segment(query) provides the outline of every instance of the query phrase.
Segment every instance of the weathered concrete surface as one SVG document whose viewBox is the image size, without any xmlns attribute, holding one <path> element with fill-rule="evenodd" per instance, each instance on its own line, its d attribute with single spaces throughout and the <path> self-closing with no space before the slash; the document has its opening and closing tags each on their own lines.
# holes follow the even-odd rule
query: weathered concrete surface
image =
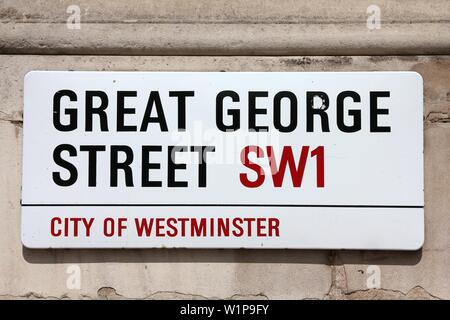
<svg viewBox="0 0 450 320">
<path fill-rule="evenodd" d="M 338 55 L 425 54 L 450 54 L 450 2 L 446 0 L 410 0 L 407 5 L 401 0 L 350 0 L 339 1 L 338 5 L 333 1 L 258 0 L 254 1 L 234 0 L 207 1 L 203 0 L 172 0 L 96 1 L 82 0 L 75 3 L 71 0 L 57 1 L 2 0 L 0 4 L 0 53 L 136 55 Z M 375 4 L 380 8 L 381 28 L 372 30 L 367 27 L 367 20 L 372 14 L 368 7 Z M 78 5 L 80 15 L 81 29 L 70 29 L 66 23 L 72 16 L 70 5 Z"/>
<path fill-rule="evenodd" d="M 108 56 L 0 56 L 0 191 L 0 298 L 13 299 L 17 298 L 38 299 L 87 298 L 112 299 L 135 298 L 159 299 L 164 298 L 233 298 L 272 299 L 283 298 L 302 299 L 306 298 L 345 299 L 371 298 L 416 299 L 450 298 L 450 221 L 449 217 L 450 199 L 450 99 L 450 56 L 406 57 L 222 57 L 130 57 Z M 423 250 L 415 252 L 260 250 L 30 250 L 22 247 L 20 239 L 20 207 L 23 75 L 29 70 L 116 70 L 281 71 L 415 70 L 423 74 L 425 87 L 425 186 L 426 238 Z M 65 284 L 70 276 L 66 269 L 73 265 L 79 266 L 81 273 L 81 289 L 71 289 Z M 381 289 L 369 289 L 367 285 L 371 265 L 379 266 L 381 273 Z"/>
</svg>

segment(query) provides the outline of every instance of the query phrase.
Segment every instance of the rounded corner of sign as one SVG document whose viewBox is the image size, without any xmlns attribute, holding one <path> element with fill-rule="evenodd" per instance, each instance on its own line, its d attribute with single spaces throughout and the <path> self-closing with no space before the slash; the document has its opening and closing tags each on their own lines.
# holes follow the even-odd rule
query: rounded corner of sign
<svg viewBox="0 0 450 320">
<path fill-rule="evenodd" d="M 38 248 L 31 243 L 33 242 L 30 242 L 28 238 L 23 234 L 22 233 L 21 240 L 22 246 L 27 249 L 36 249 Z"/>
<path fill-rule="evenodd" d="M 34 74 L 35 74 L 39 71 L 33 70 L 31 70 L 27 72 L 24 76 L 24 81 L 26 82 L 30 80 L 30 78 L 32 78 Z"/>
<path fill-rule="evenodd" d="M 420 237 L 417 238 L 417 241 L 413 244 L 409 250 L 410 251 L 417 251 L 422 249 L 424 245 L 425 241 L 424 231 L 423 230 L 420 234 Z"/>
<path fill-rule="evenodd" d="M 422 75 L 419 72 L 415 71 L 410 71 L 409 73 L 414 76 L 416 80 L 421 84 L 419 85 L 423 87 L 424 80 Z"/>
<path fill-rule="evenodd" d="M 422 249 L 424 245 L 424 238 L 422 238 L 418 244 L 411 248 L 410 251 L 418 251 Z"/>
</svg>

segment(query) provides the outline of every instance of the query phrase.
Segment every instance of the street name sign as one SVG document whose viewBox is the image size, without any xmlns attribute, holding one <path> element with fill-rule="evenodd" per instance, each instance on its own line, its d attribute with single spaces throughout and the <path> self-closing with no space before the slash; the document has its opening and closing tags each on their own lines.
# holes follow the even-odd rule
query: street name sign
<svg viewBox="0 0 450 320">
<path fill-rule="evenodd" d="M 31 71 L 24 78 L 23 176 L 22 181 L 22 243 L 29 248 L 271 248 L 416 250 L 422 246 L 424 237 L 423 140 L 423 80 L 416 72 L 121 72 Z"/>
</svg>

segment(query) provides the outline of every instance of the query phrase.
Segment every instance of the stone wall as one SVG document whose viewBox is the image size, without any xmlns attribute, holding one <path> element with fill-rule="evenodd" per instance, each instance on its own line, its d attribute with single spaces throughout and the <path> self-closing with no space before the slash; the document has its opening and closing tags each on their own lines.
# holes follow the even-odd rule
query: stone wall
<svg viewBox="0 0 450 320">
<path fill-rule="evenodd" d="M 81 16 L 81 29 L 71 29 L 66 23 L 71 14 L 66 12 L 72 1 L 46 1 L 2 0 L 0 4 L 0 288 L 0 297 L 10 299 L 113 298 L 212 298 L 291 299 L 450 298 L 450 1 L 377 1 L 381 14 L 381 29 L 368 29 L 366 22 L 368 17 L 367 8 L 373 1 L 344 0 L 333 6 L 334 1 L 215 1 L 120 1 L 77 1 Z M 20 220 L 23 86 L 24 75 L 31 70 L 207 71 L 417 71 L 423 76 L 425 95 L 425 218 L 426 235 L 424 248 L 415 252 L 276 250 L 201 250 L 177 249 L 115 250 L 31 250 L 22 246 L 20 236 Z M 72 280 L 79 276 L 79 286 Z M 381 282 L 373 281 L 379 274 Z"/>
</svg>

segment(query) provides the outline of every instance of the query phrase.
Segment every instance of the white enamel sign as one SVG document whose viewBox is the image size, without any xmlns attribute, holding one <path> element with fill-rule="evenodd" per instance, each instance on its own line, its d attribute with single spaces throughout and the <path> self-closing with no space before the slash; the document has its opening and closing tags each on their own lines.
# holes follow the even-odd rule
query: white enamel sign
<svg viewBox="0 0 450 320">
<path fill-rule="evenodd" d="M 422 247 L 424 236 L 423 140 L 423 85 L 421 75 L 412 72 L 87 72 L 32 71 L 25 75 L 22 202 L 22 242 L 28 248 L 150 248 L 154 247 L 235 248 L 382 249 L 413 250 Z"/>
</svg>

